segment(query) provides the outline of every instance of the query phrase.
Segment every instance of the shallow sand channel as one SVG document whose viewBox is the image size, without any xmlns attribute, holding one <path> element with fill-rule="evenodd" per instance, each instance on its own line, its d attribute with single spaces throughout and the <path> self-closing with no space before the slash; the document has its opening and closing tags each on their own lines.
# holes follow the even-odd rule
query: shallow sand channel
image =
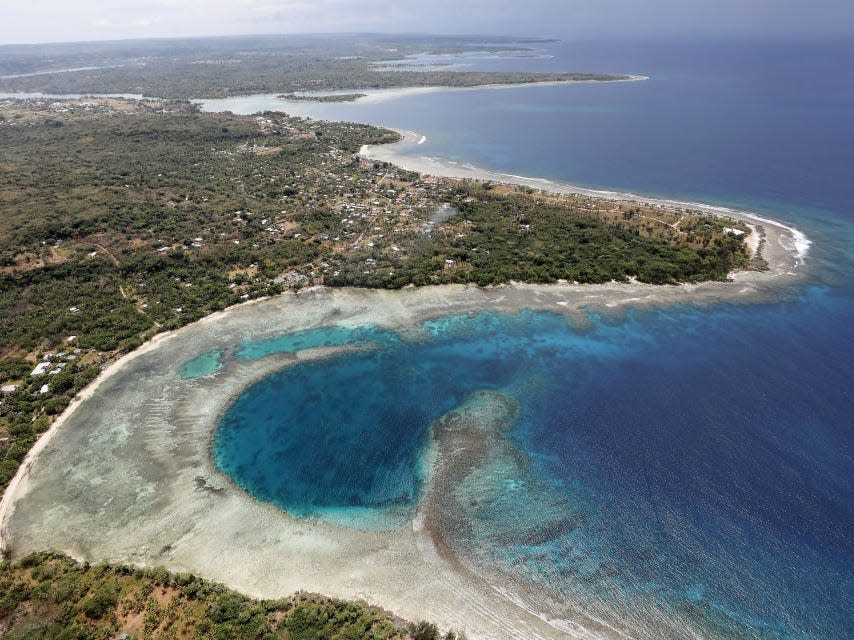
<svg viewBox="0 0 854 640">
<path fill-rule="evenodd" d="M 515 312 L 526 308 L 565 312 L 573 322 L 585 323 L 585 307 L 618 313 L 628 307 L 680 303 L 712 304 L 722 300 L 764 300 L 777 298 L 798 280 L 791 273 L 798 261 L 786 228 L 765 224 L 764 254 L 772 268 L 766 273 L 737 273 L 734 282 L 662 287 L 642 284 L 507 286 L 485 289 L 469 286 L 450 286 L 392 291 L 316 289 L 240 305 L 159 337 L 111 366 L 82 395 L 31 452 L 0 504 L 2 545 L 13 557 L 48 548 L 60 549 L 79 559 L 119 561 L 192 572 L 255 596 L 280 597 L 302 589 L 375 603 L 412 620 L 426 618 L 465 631 L 471 638 L 608 637 L 623 635 L 589 620 L 547 622 L 500 594 L 497 587 L 466 571 L 434 542 L 428 509 L 422 509 L 408 528 L 392 532 L 364 532 L 340 528 L 317 520 L 291 518 L 276 507 L 256 501 L 215 469 L 209 446 L 220 415 L 243 388 L 282 367 L 340 352 L 342 348 L 321 348 L 245 361 L 228 357 L 231 350 L 243 339 L 263 339 L 289 332 L 332 325 L 357 326 L 369 324 L 407 332 L 431 317 L 482 310 Z M 181 379 L 180 365 L 204 352 L 225 349 L 224 366 L 213 374 L 197 379 Z"/>
</svg>

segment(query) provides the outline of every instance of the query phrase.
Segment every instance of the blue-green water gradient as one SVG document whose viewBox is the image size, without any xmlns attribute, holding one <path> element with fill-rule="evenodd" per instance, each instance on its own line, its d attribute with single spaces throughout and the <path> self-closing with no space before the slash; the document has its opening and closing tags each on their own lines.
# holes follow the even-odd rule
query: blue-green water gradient
<svg viewBox="0 0 854 640">
<path fill-rule="evenodd" d="M 798 289 L 776 304 L 665 308 L 616 319 L 591 315 L 591 328 L 581 331 L 554 314 L 486 315 L 435 323 L 422 339 L 370 339 L 374 349 L 289 368 L 248 390 L 225 417 L 214 448 L 219 466 L 250 492 L 298 515 L 326 517 L 351 526 L 390 527 L 406 520 L 426 485 L 423 455 L 432 421 L 480 389 L 496 390 L 519 403 L 520 414 L 508 438 L 528 463 L 522 478 L 508 478 L 500 501 L 470 505 L 471 531 L 456 538 L 484 570 L 531 583 L 554 599 L 608 602 L 614 616 L 629 619 L 655 609 L 664 628 L 658 638 L 687 637 L 684 629 L 666 628 L 667 620 L 687 615 L 714 637 L 836 640 L 854 637 L 854 313 L 854 210 L 850 185 L 854 184 L 854 86 L 845 70 L 854 66 L 851 42 L 762 43 L 709 41 L 556 45 L 545 50 L 551 58 L 511 60 L 518 68 L 602 70 L 650 75 L 648 82 L 426 94 L 377 105 L 317 105 L 318 115 L 417 130 L 429 140 L 413 151 L 517 174 L 540 176 L 591 186 L 749 208 L 794 224 L 813 240 Z M 552 518 L 524 507 L 549 503 L 567 511 L 569 524 L 539 536 L 513 536 L 520 519 Z M 477 68 L 491 68 L 495 59 L 467 60 Z"/>
</svg>

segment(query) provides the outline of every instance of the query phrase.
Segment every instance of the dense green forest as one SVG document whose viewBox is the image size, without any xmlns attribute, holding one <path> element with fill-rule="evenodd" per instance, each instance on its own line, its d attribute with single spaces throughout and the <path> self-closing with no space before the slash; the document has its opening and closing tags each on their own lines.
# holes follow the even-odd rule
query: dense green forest
<svg viewBox="0 0 854 640">
<path fill-rule="evenodd" d="M 465 637 L 452 632 L 440 635 L 435 625 L 425 622 L 414 624 L 405 622 L 372 606 L 302 593 L 279 600 L 254 600 L 219 585 L 185 573 L 171 574 L 162 569 L 144 569 L 120 565 L 98 565 L 80 564 L 60 554 L 44 552 L 25 557 L 16 563 L 0 562 L 0 637 L 22 640 L 100 640 L 144 638 L 154 640 L 457 640 Z"/>
</svg>

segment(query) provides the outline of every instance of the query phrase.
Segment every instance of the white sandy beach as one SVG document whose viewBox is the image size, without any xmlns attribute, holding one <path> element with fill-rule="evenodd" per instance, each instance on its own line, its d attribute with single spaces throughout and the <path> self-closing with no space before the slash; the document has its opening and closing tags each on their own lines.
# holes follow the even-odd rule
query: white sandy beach
<svg viewBox="0 0 854 640">
<path fill-rule="evenodd" d="M 405 169 L 432 176 L 489 181 L 505 184 L 529 187 L 549 193 L 567 195 L 575 194 L 624 202 L 637 202 L 669 208 L 691 209 L 744 221 L 753 229 L 760 225 L 774 240 L 766 243 L 763 255 L 773 272 L 794 274 L 795 269 L 803 264 L 810 245 L 808 238 L 796 228 L 754 213 L 701 203 L 649 197 L 623 192 L 591 189 L 547 179 L 502 173 L 481 168 L 470 164 L 453 162 L 439 158 L 413 154 L 412 149 L 421 145 L 426 136 L 412 131 L 396 130 L 402 137 L 399 142 L 385 145 L 364 145 L 358 154 L 366 159 L 390 163 Z M 759 233 L 753 233 L 747 239 L 748 245 L 754 255 L 758 251 Z"/>
</svg>

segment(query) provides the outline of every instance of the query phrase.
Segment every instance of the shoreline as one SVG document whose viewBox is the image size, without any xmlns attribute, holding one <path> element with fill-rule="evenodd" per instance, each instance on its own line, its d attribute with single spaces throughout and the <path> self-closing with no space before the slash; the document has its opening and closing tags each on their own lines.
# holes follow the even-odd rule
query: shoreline
<svg viewBox="0 0 854 640">
<path fill-rule="evenodd" d="M 313 115 L 312 108 L 333 104 L 342 105 L 374 105 L 408 97 L 443 92 L 465 92 L 481 90 L 498 90 L 521 89 L 529 87 L 544 87 L 571 84 L 604 84 L 634 82 L 649 80 L 648 76 L 632 75 L 625 78 L 609 80 L 552 80 L 523 83 L 491 84 L 468 86 L 427 85 L 373 89 L 348 89 L 294 92 L 295 96 L 306 97 L 315 96 L 319 98 L 338 95 L 361 94 L 356 100 L 329 103 L 329 101 L 300 99 L 292 100 L 282 97 L 283 92 L 259 93 L 212 98 L 192 98 L 188 100 L 208 112 L 219 112 L 226 110 L 246 115 L 256 114 L 266 110 L 271 110 L 297 117 L 305 117 L 317 120 L 340 121 L 344 120 L 331 120 Z M 263 107 L 235 110 L 235 102 L 244 101 L 251 106 L 259 100 L 263 101 Z M 230 107 L 219 107 L 219 103 L 231 103 Z M 48 98 L 53 96 L 46 95 L 41 97 Z"/>
<path fill-rule="evenodd" d="M 209 447 L 221 413 L 247 386 L 298 359 L 272 356 L 240 365 L 232 361 L 219 371 L 199 379 L 175 382 L 174 370 L 187 353 L 235 339 L 246 327 L 263 335 L 368 319 L 384 327 L 402 329 L 428 319 L 477 310 L 549 309 L 582 324 L 588 309 L 622 313 L 626 308 L 772 299 L 802 273 L 810 242 L 798 229 L 757 215 L 714 206 L 591 189 L 400 154 L 401 145 L 420 144 L 418 134 L 404 132 L 404 141 L 380 147 L 363 147 L 359 156 L 434 175 L 494 181 L 569 194 L 623 201 L 636 200 L 668 207 L 690 208 L 743 220 L 753 225 L 757 251 L 770 263 L 768 272 L 740 271 L 730 283 L 709 282 L 668 286 L 635 283 L 530 285 L 517 283 L 482 289 L 465 284 L 411 289 L 400 292 L 318 288 L 248 301 L 209 315 L 184 327 L 155 335 L 140 347 L 110 364 L 92 383 L 82 390 L 29 451 L 0 501 L 0 550 L 8 550 L 10 521 L 28 518 L 14 508 L 35 491 L 47 505 L 60 495 L 67 497 L 51 509 L 35 509 L 48 520 L 77 509 L 68 526 L 24 539 L 24 546 L 58 534 L 69 554 L 80 559 L 106 559 L 189 571 L 263 598 L 303 589 L 351 599 L 362 599 L 413 619 L 423 615 L 469 632 L 473 638 L 502 636 L 612 638 L 623 634 L 574 626 L 578 621 L 548 620 L 461 564 L 436 538 L 420 507 L 410 531 L 372 532 L 348 530 L 321 521 L 294 519 L 272 504 L 256 501 L 216 469 Z M 89 419 L 105 438 L 125 438 L 119 448 L 152 454 L 158 473 L 145 465 L 150 461 L 127 460 L 139 466 L 139 477 L 112 468 L 107 491 L 122 495 L 130 515 L 111 510 L 112 495 L 95 505 L 84 495 L 54 493 L 77 480 L 46 462 L 81 450 L 72 423 L 89 428 Z M 101 461 L 85 460 L 94 491 L 99 487 L 113 451 Z M 112 425 L 112 415 L 146 416 L 139 424 Z M 109 406 L 125 408 L 107 416 L 97 402 L 99 390 Z M 131 380 L 140 380 L 150 397 L 143 399 L 138 389 L 127 389 Z M 184 467 L 173 467 L 175 447 L 181 447 Z M 302 360 L 337 353 L 335 348 L 314 354 L 304 352 Z M 175 390 L 174 396 L 159 390 L 164 381 Z M 151 423 L 158 425 L 153 437 L 149 442 Z M 413 564 L 398 576 L 405 562 Z M 223 514 L 227 523 L 217 530 Z M 114 534 L 98 534 L 105 527 Z"/>
<path fill-rule="evenodd" d="M 460 163 L 427 156 L 416 156 L 405 152 L 423 144 L 428 139 L 426 135 L 412 131 L 391 128 L 402 137 L 398 142 L 382 145 L 363 145 L 356 156 L 366 161 L 385 162 L 402 169 L 436 177 L 494 182 L 504 185 L 528 187 L 553 195 L 578 195 L 624 203 L 638 202 L 670 209 L 688 209 L 722 217 L 729 217 L 746 223 L 755 231 L 746 239 L 751 241 L 756 232 L 756 226 L 763 225 L 763 236 L 757 236 L 756 246 L 748 245 L 750 249 L 768 262 L 769 270 L 778 275 L 794 275 L 797 268 L 803 266 L 812 243 L 806 235 L 795 227 L 756 213 L 718 205 L 656 197 L 651 197 L 625 192 L 587 188 L 560 181 L 499 172 L 464 163 Z M 736 281 L 741 274 L 751 271 L 739 271 L 732 274 Z M 768 241 L 768 235 L 774 235 L 776 240 L 773 244 Z M 787 258 L 787 254 L 794 254 L 794 263 Z M 790 263 L 786 269 L 783 263 Z"/>
<path fill-rule="evenodd" d="M 616 77 L 612 79 L 598 80 L 589 79 L 577 80 L 549 80 L 515 83 L 496 83 L 466 86 L 428 85 L 401 87 L 391 87 L 376 89 L 351 89 L 327 91 L 314 91 L 294 92 L 294 95 L 302 97 L 320 97 L 360 93 L 365 95 L 347 102 L 353 104 L 377 104 L 400 98 L 438 92 L 457 92 L 466 91 L 516 89 L 530 87 L 541 87 L 578 84 L 604 84 L 634 82 L 650 80 L 649 76 L 625 74 L 625 77 Z M 290 101 L 286 98 L 280 98 L 283 102 L 296 103 L 305 101 Z M 203 99 L 191 100 L 195 102 L 206 102 L 213 99 Z M 259 94 L 251 94 L 244 96 L 233 96 L 233 98 L 250 97 Z"/>
<path fill-rule="evenodd" d="M 485 289 L 463 285 L 403 289 L 399 291 L 319 288 L 243 303 L 157 337 L 109 366 L 85 391 L 22 466 L 15 483 L 4 496 L 0 525 L 4 544 L 14 558 L 39 549 L 57 548 L 80 560 L 118 562 L 192 572 L 256 597 L 275 598 L 302 590 L 348 599 L 361 599 L 410 619 L 427 618 L 466 632 L 471 638 L 523 637 L 564 638 L 569 628 L 584 638 L 620 638 L 622 634 L 586 628 L 593 621 L 582 612 L 573 620 L 545 618 L 524 605 L 510 585 L 506 594 L 486 577 L 458 570 L 456 562 L 444 555 L 427 528 L 431 516 L 423 501 L 410 527 L 391 531 L 363 531 L 344 528 L 319 519 L 296 519 L 272 504 L 256 500 L 218 470 L 209 450 L 219 415 L 245 387 L 296 360 L 291 354 L 277 354 L 253 361 L 238 361 L 227 350 L 222 369 L 198 379 L 180 379 L 181 363 L 204 352 L 238 344 L 242 339 L 263 339 L 285 333 L 333 325 L 356 326 L 372 324 L 418 338 L 420 325 L 432 318 L 483 311 L 515 313 L 525 309 L 554 311 L 578 327 L 589 321 L 586 310 L 622 313 L 628 308 L 678 303 L 715 304 L 727 289 L 737 296 L 730 283 L 682 286 L 615 284 L 601 285 L 507 285 Z M 297 361 L 334 354 L 334 348 L 298 354 Z M 755 293 L 768 292 L 772 299 L 780 293 L 775 286 Z"/>
<path fill-rule="evenodd" d="M 132 351 L 109 363 L 88 385 L 78 392 L 69 404 L 51 425 L 49 429 L 42 434 L 28 452 L 0 499 L 0 559 L 6 556 L 7 550 L 5 537 L 6 533 L 5 527 L 11 506 L 14 502 L 14 494 L 29 473 L 32 466 L 43 449 L 48 446 L 64 424 L 75 412 L 81 404 L 91 399 L 101 386 L 108 382 L 113 376 L 135 359 L 160 346 L 160 342 L 168 340 L 183 327 L 158 333 Z M 201 326 L 206 323 L 215 322 L 218 316 L 239 308 L 261 303 L 270 298 L 264 297 L 236 304 L 199 319 L 191 324 Z"/>
<path fill-rule="evenodd" d="M 497 83 L 467 86 L 421 85 L 372 89 L 348 89 L 321 91 L 295 91 L 292 95 L 323 97 L 327 96 L 358 93 L 364 95 L 354 100 L 345 102 L 349 104 L 376 104 L 409 96 L 437 92 L 457 92 L 461 91 L 515 89 L 529 87 L 540 87 L 570 84 L 603 84 L 633 82 L 649 80 L 649 76 L 626 74 L 626 77 L 603 80 L 549 80 L 515 83 Z M 139 101 L 152 100 L 163 100 L 159 97 L 143 94 L 105 94 L 101 93 L 59 94 L 39 92 L 0 92 L 0 99 L 7 100 L 23 99 L 68 100 L 88 98 L 120 98 Z M 276 100 L 290 105 L 301 104 L 317 104 L 323 101 L 299 100 L 290 100 L 281 96 L 288 92 L 284 90 L 265 94 L 253 93 L 231 95 L 227 97 L 190 98 L 186 100 L 201 107 L 210 102 L 257 98 L 262 97 Z"/>
</svg>

